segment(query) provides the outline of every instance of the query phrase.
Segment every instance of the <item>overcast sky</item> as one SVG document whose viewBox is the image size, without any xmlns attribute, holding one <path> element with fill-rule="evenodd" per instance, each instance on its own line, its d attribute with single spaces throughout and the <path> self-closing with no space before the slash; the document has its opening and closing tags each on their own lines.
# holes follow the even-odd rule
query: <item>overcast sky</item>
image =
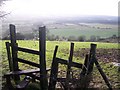
<svg viewBox="0 0 120 90">
<path fill-rule="evenodd" d="M 3 7 L 4 10 L 8 12 L 11 12 L 12 15 L 27 16 L 36 16 L 34 17 L 41 16 L 47 16 L 45 17 L 54 16 L 71 16 L 88 15 L 105 15 L 114 16 L 118 16 L 118 1 L 120 0 L 9 0 L 11 1 L 7 1 L 5 5 Z"/>
</svg>

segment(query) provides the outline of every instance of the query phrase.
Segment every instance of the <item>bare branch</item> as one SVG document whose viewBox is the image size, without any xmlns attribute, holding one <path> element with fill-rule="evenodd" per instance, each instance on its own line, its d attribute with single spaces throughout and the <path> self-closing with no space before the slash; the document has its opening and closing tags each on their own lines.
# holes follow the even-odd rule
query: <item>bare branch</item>
<svg viewBox="0 0 120 90">
<path fill-rule="evenodd" d="M 7 13 L 1 10 L 0 13 L 0 18 L 2 18 L 11 13 Z M 7 0 L 0 0 L 0 7 L 2 7 L 2 5 L 3 5 L 5 1 L 9 1 Z"/>
<path fill-rule="evenodd" d="M 11 13 L 4 13 L 0 15 L 0 18 L 4 17 L 9 14 Z"/>
</svg>

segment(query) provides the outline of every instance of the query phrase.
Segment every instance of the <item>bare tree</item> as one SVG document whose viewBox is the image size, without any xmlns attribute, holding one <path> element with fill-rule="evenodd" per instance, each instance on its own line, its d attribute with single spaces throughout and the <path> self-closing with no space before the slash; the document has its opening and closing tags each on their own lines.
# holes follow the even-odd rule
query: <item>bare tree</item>
<svg viewBox="0 0 120 90">
<path fill-rule="evenodd" d="M 7 15 L 8 14 L 10 13 L 6 13 L 6 12 L 2 10 L 2 5 L 3 5 L 5 1 L 9 1 L 7 0 L 0 0 L 0 18 L 1 18 Z"/>
</svg>

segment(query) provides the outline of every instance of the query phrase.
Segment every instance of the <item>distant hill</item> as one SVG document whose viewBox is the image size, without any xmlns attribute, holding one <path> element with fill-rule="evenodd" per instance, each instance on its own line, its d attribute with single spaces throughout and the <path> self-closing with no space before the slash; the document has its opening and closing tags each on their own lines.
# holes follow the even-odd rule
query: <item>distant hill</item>
<svg viewBox="0 0 120 90">
<path fill-rule="evenodd" d="M 107 24 L 118 24 L 118 17 L 116 16 L 77 16 L 75 17 L 69 17 L 59 18 L 59 20 L 58 21 L 66 23 L 94 23 Z"/>
<path fill-rule="evenodd" d="M 6 18 L 2 23 L 2 35 L 5 36 L 9 33 L 9 24 L 11 24 L 11 23 L 16 25 L 17 32 L 24 34 L 32 34 L 36 32 L 34 31 L 39 29 L 37 28 L 42 25 L 45 25 L 49 31 L 49 34 L 52 35 L 56 35 L 60 37 L 65 37 L 74 36 L 78 37 L 79 36 L 86 36 L 86 38 L 89 38 L 93 35 L 102 37 L 107 38 L 112 36 L 113 35 L 119 36 L 118 35 L 118 26 L 117 28 L 118 22 L 118 17 L 116 16 L 99 16 L 93 15 L 91 16 L 85 16 L 63 17 L 47 17 L 39 18 L 41 17 L 33 18 L 22 18 L 18 17 L 14 18 Z"/>
<path fill-rule="evenodd" d="M 44 23 L 48 22 L 47 23 L 59 22 L 64 23 L 93 23 L 108 24 L 118 24 L 118 16 L 110 16 L 96 15 L 87 15 L 83 16 L 75 16 L 61 17 L 33 17 L 35 18 L 31 17 L 30 19 L 30 16 L 26 17 L 16 17 L 18 16 L 14 17 L 5 17 L 7 18 L 3 21 L 11 23 L 10 22 L 12 23 L 15 22 L 17 23 L 18 22 L 22 23 L 20 22 L 24 23 L 22 22 L 26 23 L 24 22 L 31 23 L 37 23 L 35 22 L 40 23 L 38 22 L 42 23 L 40 22 Z M 119 20 L 120 22 L 120 18 L 119 16 Z"/>
</svg>

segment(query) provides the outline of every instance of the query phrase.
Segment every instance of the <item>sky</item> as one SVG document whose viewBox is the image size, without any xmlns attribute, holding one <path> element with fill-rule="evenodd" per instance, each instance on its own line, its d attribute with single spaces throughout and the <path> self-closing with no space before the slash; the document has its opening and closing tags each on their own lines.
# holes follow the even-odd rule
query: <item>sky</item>
<svg viewBox="0 0 120 90">
<path fill-rule="evenodd" d="M 105 15 L 114 16 L 118 16 L 118 4 L 119 0 L 9 0 L 11 1 L 7 1 L 3 7 L 3 10 L 7 12 L 9 12 L 12 14 L 10 15 L 23 16 L 32 16 L 36 17 L 41 16 L 47 17 L 66 16 L 71 16 L 88 15 Z"/>
</svg>

